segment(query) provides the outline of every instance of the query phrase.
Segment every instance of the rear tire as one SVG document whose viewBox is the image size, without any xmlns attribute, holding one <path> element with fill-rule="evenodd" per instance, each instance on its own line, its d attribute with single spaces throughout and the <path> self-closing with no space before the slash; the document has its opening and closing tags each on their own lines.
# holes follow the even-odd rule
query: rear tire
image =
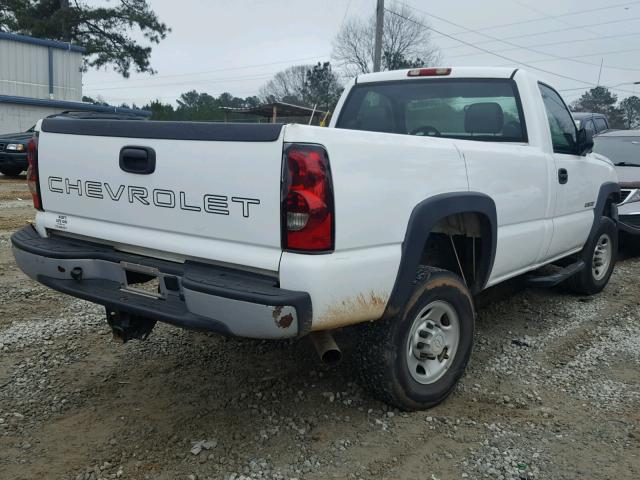
<svg viewBox="0 0 640 480">
<path fill-rule="evenodd" d="M 21 173 L 25 170 L 20 167 L 0 167 L 0 173 L 1 173 L 6 176 L 17 176 L 21 174 Z"/>
<path fill-rule="evenodd" d="M 359 375 L 363 387 L 380 400 L 404 410 L 419 410 L 433 407 L 447 398 L 466 368 L 472 350 L 475 314 L 471 295 L 459 276 L 447 271 L 432 267 L 421 267 L 416 278 L 413 295 L 407 304 L 397 316 L 363 325 L 356 349 Z"/>
<path fill-rule="evenodd" d="M 585 269 L 567 280 L 567 284 L 572 291 L 579 294 L 591 295 L 602 291 L 608 282 L 615 266 L 618 248 L 618 232 L 616 224 L 609 217 L 601 217 L 598 227 L 594 235 L 588 241 L 581 253 L 581 258 L 586 264 Z"/>
</svg>

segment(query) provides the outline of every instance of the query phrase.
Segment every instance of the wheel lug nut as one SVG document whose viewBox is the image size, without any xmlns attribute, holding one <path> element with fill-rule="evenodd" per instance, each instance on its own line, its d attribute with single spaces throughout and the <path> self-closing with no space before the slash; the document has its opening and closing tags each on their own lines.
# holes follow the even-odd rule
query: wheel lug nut
<svg viewBox="0 0 640 480">
<path fill-rule="evenodd" d="M 417 344 L 417 348 L 419 349 L 423 349 L 425 347 L 425 343 L 421 342 L 418 342 Z"/>
<path fill-rule="evenodd" d="M 421 338 L 427 338 L 428 334 L 429 333 L 424 330 L 420 330 L 418 333 Z"/>
</svg>

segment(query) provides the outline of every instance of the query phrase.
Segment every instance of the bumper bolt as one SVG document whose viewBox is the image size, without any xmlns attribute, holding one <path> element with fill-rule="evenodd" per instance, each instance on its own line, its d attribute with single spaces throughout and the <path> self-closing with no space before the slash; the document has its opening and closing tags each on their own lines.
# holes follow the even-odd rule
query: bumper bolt
<svg viewBox="0 0 640 480">
<path fill-rule="evenodd" d="M 83 272 L 82 268 L 78 267 L 74 267 L 71 271 L 70 274 L 73 279 L 77 281 L 83 280 L 82 279 Z"/>
</svg>

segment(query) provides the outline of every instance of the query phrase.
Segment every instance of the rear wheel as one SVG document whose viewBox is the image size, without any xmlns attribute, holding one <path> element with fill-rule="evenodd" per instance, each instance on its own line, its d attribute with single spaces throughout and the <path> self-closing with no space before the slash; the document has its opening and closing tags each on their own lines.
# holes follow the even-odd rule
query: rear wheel
<svg viewBox="0 0 640 480">
<path fill-rule="evenodd" d="M 466 368 L 472 349 L 474 326 L 474 311 L 471 297 L 460 277 L 448 271 L 430 267 L 421 267 L 415 283 L 414 293 L 402 312 L 394 318 L 379 321 L 363 326 L 363 335 L 358 342 L 358 358 L 361 384 L 375 396 L 388 403 L 405 410 L 415 410 L 429 408 L 443 401 L 451 392 Z"/>
<path fill-rule="evenodd" d="M 609 217 L 602 217 L 595 233 L 584 248 L 581 254 L 581 258 L 586 263 L 586 268 L 568 280 L 568 285 L 570 289 L 577 293 L 590 295 L 600 292 L 607 284 L 615 266 L 618 247 L 618 232 L 615 224 Z"/>
<path fill-rule="evenodd" d="M 7 176 L 17 176 L 25 170 L 20 167 L 12 167 L 7 166 L 3 167 L 0 167 L 0 173 Z"/>
</svg>

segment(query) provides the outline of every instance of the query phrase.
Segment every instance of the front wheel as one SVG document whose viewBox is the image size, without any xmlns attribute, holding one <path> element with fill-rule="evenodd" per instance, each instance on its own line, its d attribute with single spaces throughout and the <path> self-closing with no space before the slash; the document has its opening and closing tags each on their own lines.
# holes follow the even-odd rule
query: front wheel
<svg viewBox="0 0 640 480">
<path fill-rule="evenodd" d="M 443 401 L 451 392 L 467 366 L 472 349 L 474 329 L 474 309 L 470 294 L 460 277 L 448 271 L 430 267 L 421 267 L 415 283 L 414 292 L 411 299 L 398 316 L 369 324 L 362 327 L 363 338 L 359 340 L 357 349 L 361 384 L 374 395 L 389 404 L 405 410 L 418 410 L 432 407 Z"/>
<path fill-rule="evenodd" d="M 568 284 L 569 288 L 576 293 L 590 295 L 600 292 L 607 284 L 615 266 L 618 247 L 618 233 L 616 225 L 609 217 L 602 217 L 595 233 L 588 241 L 581 254 L 581 258 L 585 262 L 586 266 L 583 270 L 569 279 Z"/>
</svg>

